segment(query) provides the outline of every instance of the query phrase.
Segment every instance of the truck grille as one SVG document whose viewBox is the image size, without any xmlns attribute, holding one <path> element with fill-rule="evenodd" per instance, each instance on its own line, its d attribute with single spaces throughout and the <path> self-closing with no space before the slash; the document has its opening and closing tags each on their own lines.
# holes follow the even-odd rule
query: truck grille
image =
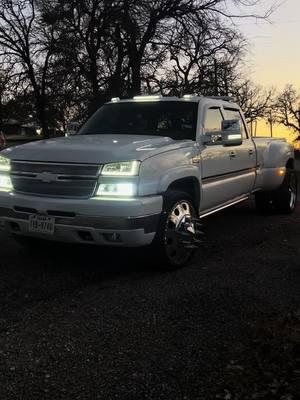
<svg viewBox="0 0 300 400">
<path fill-rule="evenodd" d="M 75 164 L 55 163 L 37 162 L 11 161 L 11 177 L 15 192 L 27 193 L 44 196 L 51 196 L 56 197 L 58 196 L 75 198 L 73 197 L 84 198 L 91 197 L 94 193 L 96 186 L 100 167 L 98 165 L 84 164 Z"/>
</svg>

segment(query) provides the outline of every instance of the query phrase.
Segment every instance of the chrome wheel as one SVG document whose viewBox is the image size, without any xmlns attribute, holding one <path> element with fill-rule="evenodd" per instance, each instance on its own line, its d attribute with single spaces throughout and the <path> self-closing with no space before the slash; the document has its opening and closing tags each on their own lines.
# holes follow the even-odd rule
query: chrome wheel
<svg viewBox="0 0 300 400">
<path fill-rule="evenodd" d="M 185 263 L 190 257 L 193 251 L 193 247 L 185 246 L 180 236 L 184 228 L 185 232 L 194 235 L 195 233 L 195 227 L 191 217 L 195 217 L 195 211 L 191 203 L 182 199 L 181 201 L 177 202 L 170 211 L 167 218 L 164 239 L 165 252 L 168 259 L 171 264 L 176 265 L 180 265 Z"/>
</svg>

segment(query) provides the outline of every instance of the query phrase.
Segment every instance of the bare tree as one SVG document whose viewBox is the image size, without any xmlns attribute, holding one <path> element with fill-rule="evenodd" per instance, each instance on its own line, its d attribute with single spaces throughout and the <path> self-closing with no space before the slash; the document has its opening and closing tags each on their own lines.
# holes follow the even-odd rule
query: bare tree
<svg viewBox="0 0 300 400">
<path fill-rule="evenodd" d="M 3 59 L 3 61 L 0 65 L 0 132 L 3 128 L 4 116 L 4 104 L 8 101 L 8 97 L 9 95 L 11 82 L 13 78 L 13 72 L 11 64 L 6 62 Z"/>
<path fill-rule="evenodd" d="M 35 98 L 36 114 L 43 131 L 44 137 L 48 137 L 47 108 L 47 94 L 49 65 L 55 49 L 56 34 L 55 29 L 55 21 L 51 24 L 45 24 L 42 17 L 38 11 L 34 0 L 2 0 L 0 7 L 0 56 L 10 56 L 15 68 L 19 68 L 20 74 L 24 75 L 31 85 Z"/>
<path fill-rule="evenodd" d="M 166 45 L 171 51 L 171 60 L 175 61 L 176 66 L 173 70 L 175 77 L 175 82 L 182 86 L 186 86 L 190 79 L 197 80 L 193 72 L 204 56 L 200 50 L 208 51 L 207 46 L 204 50 L 201 47 L 205 38 L 205 34 L 210 37 L 210 58 L 216 55 L 217 51 L 230 46 L 230 40 L 236 40 L 229 32 L 234 33 L 237 37 L 237 30 L 227 28 L 224 24 L 224 19 L 231 19 L 238 16 L 261 18 L 267 18 L 273 9 L 266 10 L 261 16 L 251 12 L 252 8 L 260 2 L 260 0 L 144 0 L 124 0 L 121 2 L 122 26 L 125 33 L 125 38 L 129 62 L 129 70 L 131 74 L 131 87 L 128 95 L 140 94 L 142 87 L 142 80 L 147 81 L 147 77 L 143 77 L 143 70 L 149 56 L 152 61 L 158 60 L 160 67 L 162 60 L 161 56 Z M 228 8 L 228 4 L 240 4 L 249 9 L 250 12 L 242 15 L 232 15 Z M 223 24 L 217 24 L 222 16 Z M 209 26 L 205 24 L 206 20 L 210 22 Z M 160 56 L 155 58 L 155 51 Z M 227 34 L 223 34 L 223 30 L 227 30 Z M 209 54 L 206 54 L 206 61 L 209 57 Z M 174 40 L 173 32 L 177 36 Z M 184 56 L 186 60 L 182 61 Z"/>
<path fill-rule="evenodd" d="M 47 138 L 49 125 L 58 124 L 64 126 L 71 115 L 78 114 L 82 120 L 112 96 L 131 96 L 144 92 L 160 92 L 166 94 L 181 94 L 189 92 L 208 94 L 231 94 L 240 80 L 238 68 L 241 62 L 245 43 L 237 28 L 231 23 L 236 16 L 267 18 L 273 9 L 267 10 L 260 15 L 255 15 L 254 8 L 262 0 L 59 0 L 2 0 L 0 7 L 0 58 L 9 57 L 20 84 L 29 94 L 34 96 L 36 115 Z M 233 13 L 229 5 L 244 5 L 243 15 Z"/>
<path fill-rule="evenodd" d="M 219 17 L 215 15 L 205 14 L 200 16 L 196 14 L 185 19 L 184 16 L 175 26 L 173 32 L 166 50 L 169 55 L 170 61 L 166 63 L 161 70 L 161 76 L 154 79 L 155 84 L 160 87 L 162 92 L 175 95 L 181 95 L 185 93 L 196 93 L 206 95 L 229 95 L 229 88 L 237 78 L 237 73 L 236 66 L 240 63 L 243 52 L 243 39 L 239 33 L 235 28 L 221 27 L 221 21 Z"/>
<path fill-rule="evenodd" d="M 255 84 L 251 81 L 247 79 L 245 80 L 241 79 L 234 83 L 231 89 L 231 94 L 237 101 L 243 110 L 245 114 L 246 119 L 249 124 L 251 128 L 251 133 L 254 134 L 253 130 L 253 126 L 257 120 L 269 117 L 268 113 L 271 108 L 274 101 L 275 90 L 274 88 L 266 89 L 260 86 Z"/>
<path fill-rule="evenodd" d="M 285 126 L 294 132 L 297 136 L 295 140 L 300 141 L 300 92 L 292 85 L 290 84 L 285 87 L 285 89 L 278 95 L 274 105 L 274 110 L 276 121 L 281 124 Z"/>
</svg>

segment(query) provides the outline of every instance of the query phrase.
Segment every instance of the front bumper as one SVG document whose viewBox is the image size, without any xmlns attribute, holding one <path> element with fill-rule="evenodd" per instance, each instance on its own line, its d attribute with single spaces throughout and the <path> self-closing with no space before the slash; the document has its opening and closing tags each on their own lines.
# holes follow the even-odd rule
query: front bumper
<svg viewBox="0 0 300 400">
<path fill-rule="evenodd" d="M 80 200 L 61 198 L 31 196 L 15 193 L 0 192 L 0 226 L 5 230 L 11 233 L 56 241 L 79 243 L 87 243 L 101 245 L 112 245 L 128 247 L 136 247 L 150 244 L 155 236 L 162 208 L 162 196 L 143 197 L 125 200 L 117 199 L 103 199 L 95 198 Z M 31 214 L 49 215 L 55 217 L 55 230 L 53 235 L 42 234 L 29 232 L 29 226 L 28 219 Z"/>
</svg>

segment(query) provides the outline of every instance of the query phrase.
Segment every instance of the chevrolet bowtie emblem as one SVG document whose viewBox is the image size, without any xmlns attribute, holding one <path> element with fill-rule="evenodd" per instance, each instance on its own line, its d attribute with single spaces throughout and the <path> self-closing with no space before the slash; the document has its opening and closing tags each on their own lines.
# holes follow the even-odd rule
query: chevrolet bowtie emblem
<svg viewBox="0 0 300 400">
<path fill-rule="evenodd" d="M 40 180 L 45 183 L 49 183 L 57 181 L 58 175 L 54 174 L 50 172 L 43 172 L 36 175 L 36 179 Z"/>
</svg>

